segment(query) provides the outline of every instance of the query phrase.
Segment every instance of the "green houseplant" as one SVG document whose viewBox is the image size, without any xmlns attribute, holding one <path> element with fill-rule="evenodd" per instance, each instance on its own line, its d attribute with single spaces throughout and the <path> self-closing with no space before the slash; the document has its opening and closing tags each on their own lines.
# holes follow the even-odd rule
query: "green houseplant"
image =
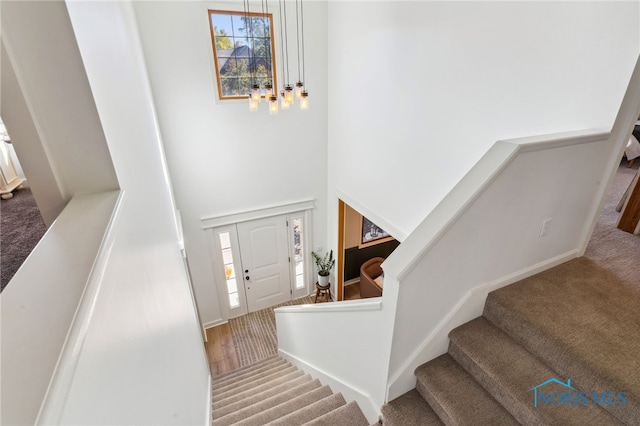
<svg viewBox="0 0 640 426">
<path fill-rule="evenodd" d="M 314 252 L 312 252 L 312 256 L 318 270 L 318 284 L 323 287 L 326 287 L 329 283 L 329 277 L 331 270 L 335 264 L 335 260 L 333 256 L 333 250 L 331 250 L 323 256 L 321 256 Z"/>
</svg>

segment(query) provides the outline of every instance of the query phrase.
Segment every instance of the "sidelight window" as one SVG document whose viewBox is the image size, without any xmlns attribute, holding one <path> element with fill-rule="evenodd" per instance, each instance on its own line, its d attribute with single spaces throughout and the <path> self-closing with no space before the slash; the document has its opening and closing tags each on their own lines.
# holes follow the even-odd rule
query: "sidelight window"
<svg viewBox="0 0 640 426">
<path fill-rule="evenodd" d="M 235 308 L 240 305 L 239 296 L 236 278 L 236 269 L 234 263 L 229 232 L 224 232 L 219 234 L 220 244 L 221 248 L 225 274 L 227 289 L 229 300 L 229 304 L 231 308 Z"/>
</svg>

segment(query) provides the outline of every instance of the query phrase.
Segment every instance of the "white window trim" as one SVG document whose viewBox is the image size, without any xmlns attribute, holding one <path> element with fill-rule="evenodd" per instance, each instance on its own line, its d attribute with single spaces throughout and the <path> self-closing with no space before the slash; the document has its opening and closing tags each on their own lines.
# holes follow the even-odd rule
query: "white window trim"
<svg viewBox="0 0 640 426">
<path fill-rule="evenodd" d="M 243 222 L 274 216 L 300 212 L 315 209 L 315 199 L 309 199 L 290 203 L 240 212 L 214 216 L 201 217 L 201 221 L 202 229 L 208 229 Z"/>
</svg>

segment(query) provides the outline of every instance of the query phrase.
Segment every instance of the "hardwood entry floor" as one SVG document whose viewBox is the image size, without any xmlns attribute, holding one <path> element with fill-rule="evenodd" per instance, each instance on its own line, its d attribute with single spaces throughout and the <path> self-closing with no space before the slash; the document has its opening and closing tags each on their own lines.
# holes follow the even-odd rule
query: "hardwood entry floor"
<svg viewBox="0 0 640 426">
<path fill-rule="evenodd" d="M 205 347 L 212 377 L 216 377 L 223 374 L 233 371 L 241 366 L 240 360 L 242 352 L 242 347 L 236 349 L 233 338 L 233 331 L 229 322 L 224 324 L 210 328 L 206 330 L 207 340 Z M 345 300 L 350 300 L 359 298 L 359 284 L 354 284 L 345 287 Z M 282 305 L 298 304 L 303 303 L 313 303 L 313 296 L 307 296 L 307 297 L 283 304 Z"/>
<path fill-rule="evenodd" d="M 240 366 L 233 340 L 230 324 L 226 323 L 219 326 L 213 327 L 206 330 L 207 338 L 205 345 L 212 377 L 215 377 L 230 372 L 236 369 Z"/>
</svg>

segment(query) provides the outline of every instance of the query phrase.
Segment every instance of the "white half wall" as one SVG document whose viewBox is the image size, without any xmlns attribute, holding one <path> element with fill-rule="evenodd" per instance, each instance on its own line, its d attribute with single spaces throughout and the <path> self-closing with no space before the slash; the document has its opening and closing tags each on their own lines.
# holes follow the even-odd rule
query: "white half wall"
<svg viewBox="0 0 640 426">
<path fill-rule="evenodd" d="M 640 48 L 640 4 L 635 2 L 536 2 L 329 1 L 328 17 L 329 36 L 329 196 L 341 193 L 377 215 L 384 230 L 385 222 L 400 230 L 394 236 L 408 235 L 496 141 L 589 128 L 610 129 Z M 329 204 L 330 224 L 336 214 Z"/>
<path fill-rule="evenodd" d="M 310 110 L 303 112 L 294 107 L 271 117 L 262 102 L 260 112 L 250 113 L 246 100 L 218 101 L 207 9 L 243 10 L 243 2 L 173 1 L 145 1 L 134 4 L 137 19 L 178 206 L 182 215 L 184 234 L 197 299 L 203 324 L 214 325 L 226 319 L 216 291 L 216 284 L 206 231 L 202 228 L 201 219 L 286 204 L 303 199 L 314 199 L 316 207 L 313 212 L 314 247 L 326 245 L 327 115 L 326 22 L 327 4 L 323 2 L 305 2 L 306 79 L 311 101 Z M 295 9 L 289 6 L 289 46 L 295 53 L 295 31 L 291 31 L 291 23 L 295 21 Z M 277 41 L 280 27 L 274 3 L 271 2 Z M 297 79 L 295 57 L 290 50 L 292 78 Z M 281 62 L 278 58 L 278 82 L 283 83 Z M 252 3 L 252 10 L 260 10 L 260 2 Z M 281 54 L 279 41 L 276 45 L 277 56 Z"/>
<path fill-rule="evenodd" d="M 347 401 L 356 400 L 371 424 L 377 422 L 385 396 L 391 342 L 398 286 L 396 282 L 390 282 L 388 288 L 386 281 L 383 297 L 349 301 L 275 308 L 279 353 L 315 378 L 319 378 L 322 383 L 330 385 L 334 392 L 341 392 Z"/>
<path fill-rule="evenodd" d="M 609 140 L 609 133 L 577 132 L 497 143 L 383 264 L 386 275 L 396 277 L 400 284 L 391 357 L 389 400 L 394 399 L 415 385 L 414 371 L 417 366 L 445 352 L 449 341 L 447 335 L 451 329 L 481 315 L 487 293 L 580 255 L 583 243 L 589 234 L 608 180 L 613 153 L 619 152 L 618 144 Z M 547 220 L 547 234 L 540 235 Z"/>
</svg>

